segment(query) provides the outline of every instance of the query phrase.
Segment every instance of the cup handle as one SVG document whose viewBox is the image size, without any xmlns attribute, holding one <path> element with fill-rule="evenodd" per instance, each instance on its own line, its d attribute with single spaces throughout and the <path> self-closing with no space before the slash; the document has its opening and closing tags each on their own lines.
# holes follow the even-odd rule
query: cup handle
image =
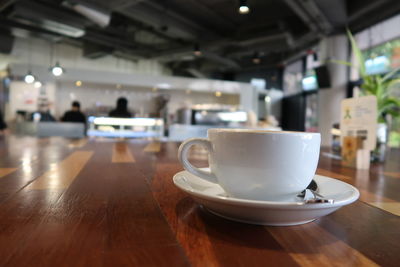
<svg viewBox="0 0 400 267">
<path fill-rule="evenodd" d="M 208 181 L 213 183 L 217 183 L 216 175 L 211 172 L 204 171 L 194 166 L 189 162 L 188 157 L 188 152 L 191 146 L 196 145 L 200 145 L 206 148 L 207 151 L 210 152 L 212 151 L 212 146 L 211 142 L 207 139 L 203 138 L 192 138 L 185 141 L 181 144 L 179 148 L 178 155 L 179 160 L 185 169 L 189 172 Z"/>
</svg>

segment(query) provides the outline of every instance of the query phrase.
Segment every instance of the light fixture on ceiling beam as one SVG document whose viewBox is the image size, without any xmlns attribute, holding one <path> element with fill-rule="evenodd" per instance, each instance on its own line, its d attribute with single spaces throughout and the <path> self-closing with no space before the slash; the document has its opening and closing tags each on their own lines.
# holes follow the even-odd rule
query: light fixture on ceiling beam
<svg viewBox="0 0 400 267">
<path fill-rule="evenodd" d="M 255 64 L 259 64 L 261 63 L 261 59 L 259 53 L 257 52 L 255 52 L 252 58 L 252 62 Z"/>
<path fill-rule="evenodd" d="M 78 13 L 84 16 L 101 27 L 103 27 L 103 28 L 108 26 L 111 20 L 111 13 L 104 10 L 101 10 L 85 4 L 79 3 L 75 3 L 69 4 L 69 2 L 65 2 L 65 5 L 69 6 Z"/>
<path fill-rule="evenodd" d="M 31 84 L 35 81 L 35 77 L 32 74 L 31 70 L 32 52 L 32 48 L 31 39 L 29 39 L 29 56 L 28 63 L 29 61 L 28 71 L 26 75 L 24 76 L 24 80 L 27 84 Z"/>
<path fill-rule="evenodd" d="M 35 81 L 34 83 L 34 87 L 37 88 L 38 88 L 42 87 L 42 83 L 39 81 Z"/>
<path fill-rule="evenodd" d="M 239 8 L 238 10 L 240 14 L 248 14 L 250 11 L 250 9 L 248 5 L 247 4 L 247 0 L 240 0 L 239 3 Z"/>
<path fill-rule="evenodd" d="M 64 73 L 64 69 L 60 66 L 59 62 L 56 62 L 56 63 L 51 69 L 52 74 L 57 77 L 62 75 Z"/>
<path fill-rule="evenodd" d="M 24 81 L 29 84 L 31 84 L 35 81 L 35 77 L 32 75 L 31 71 L 27 71 L 29 72 L 24 76 Z"/>
<path fill-rule="evenodd" d="M 193 52 L 195 56 L 201 56 L 202 52 L 201 53 L 200 47 L 198 43 L 197 42 L 194 46 L 194 50 Z"/>
</svg>

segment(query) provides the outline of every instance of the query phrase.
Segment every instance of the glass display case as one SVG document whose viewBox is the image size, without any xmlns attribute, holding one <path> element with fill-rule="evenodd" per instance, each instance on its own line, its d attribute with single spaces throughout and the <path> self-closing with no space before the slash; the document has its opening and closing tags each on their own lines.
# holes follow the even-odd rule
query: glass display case
<svg viewBox="0 0 400 267">
<path fill-rule="evenodd" d="M 90 136 L 113 137 L 136 138 L 146 138 L 151 137 L 158 138 L 163 137 L 164 129 L 164 124 L 162 118 L 122 118 L 100 117 L 88 117 L 88 126 L 87 135 Z"/>
</svg>

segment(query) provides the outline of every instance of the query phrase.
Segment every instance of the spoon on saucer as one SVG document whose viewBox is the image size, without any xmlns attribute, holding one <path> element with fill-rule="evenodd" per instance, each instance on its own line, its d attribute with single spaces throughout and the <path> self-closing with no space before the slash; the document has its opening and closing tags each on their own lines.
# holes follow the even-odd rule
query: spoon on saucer
<svg viewBox="0 0 400 267">
<path fill-rule="evenodd" d="M 328 199 L 321 195 L 316 192 L 316 191 L 318 188 L 318 187 L 317 183 L 313 180 L 312 180 L 305 190 L 303 190 L 299 195 L 298 193 L 297 197 L 302 198 L 304 202 L 308 204 L 319 203 L 328 203 L 333 204 L 334 202 L 334 200 L 332 199 Z"/>
<path fill-rule="evenodd" d="M 299 194 L 296 196 L 303 199 L 304 203 L 308 204 L 321 203 L 328 203 L 333 204 L 335 200 L 326 198 L 325 197 L 319 194 L 313 190 L 307 188 L 307 189 L 304 190 Z"/>
</svg>

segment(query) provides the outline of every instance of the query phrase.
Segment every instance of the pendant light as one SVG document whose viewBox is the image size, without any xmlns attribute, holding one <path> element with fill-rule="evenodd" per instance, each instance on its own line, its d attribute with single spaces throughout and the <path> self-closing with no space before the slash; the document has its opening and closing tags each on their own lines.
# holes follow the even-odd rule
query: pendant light
<svg viewBox="0 0 400 267">
<path fill-rule="evenodd" d="M 193 52 L 195 56 L 201 56 L 202 52 L 201 53 L 200 47 L 198 43 L 197 42 L 194 46 L 194 50 Z"/>
<path fill-rule="evenodd" d="M 35 80 L 35 78 L 32 73 L 31 69 L 31 65 L 32 57 L 31 59 L 32 53 L 32 48 L 31 39 L 29 39 L 29 45 L 28 54 L 29 52 L 28 61 L 28 71 L 26 75 L 24 77 L 24 81 L 28 84 L 32 84 Z"/>
<path fill-rule="evenodd" d="M 64 72 L 63 68 L 60 66 L 59 62 L 56 62 L 56 63 L 51 69 L 52 74 L 57 77 L 62 75 Z"/>
<path fill-rule="evenodd" d="M 34 87 L 37 88 L 38 88 L 42 87 L 42 83 L 39 81 L 35 81 L 34 83 Z"/>
<path fill-rule="evenodd" d="M 240 14 L 248 14 L 250 11 L 250 9 L 247 4 L 247 0 L 240 0 L 239 3 L 239 8 L 238 10 Z"/>
<path fill-rule="evenodd" d="M 51 67 L 50 68 L 51 73 L 55 76 L 58 77 L 62 75 L 65 72 L 63 68 L 61 67 L 59 62 L 57 60 L 55 64 L 55 65 Z M 51 56 L 50 61 L 51 61 L 50 64 L 52 64 L 53 60 L 54 48 L 54 44 L 52 44 Z"/>
<path fill-rule="evenodd" d="M 259 64 L 261 63 L 261 59 L 259 53 L 257 52 L 255 52 L 252 58 L 252 62 L 255 64 Z"/>
<path fill-rule="evenodd" d="M 35 81 L 35 77 L 32 75 L 31 71 L 27 71 L 29 72 L 24 76 L 24 81 L 29 84 L 31 84 Z"/>
</svg>

